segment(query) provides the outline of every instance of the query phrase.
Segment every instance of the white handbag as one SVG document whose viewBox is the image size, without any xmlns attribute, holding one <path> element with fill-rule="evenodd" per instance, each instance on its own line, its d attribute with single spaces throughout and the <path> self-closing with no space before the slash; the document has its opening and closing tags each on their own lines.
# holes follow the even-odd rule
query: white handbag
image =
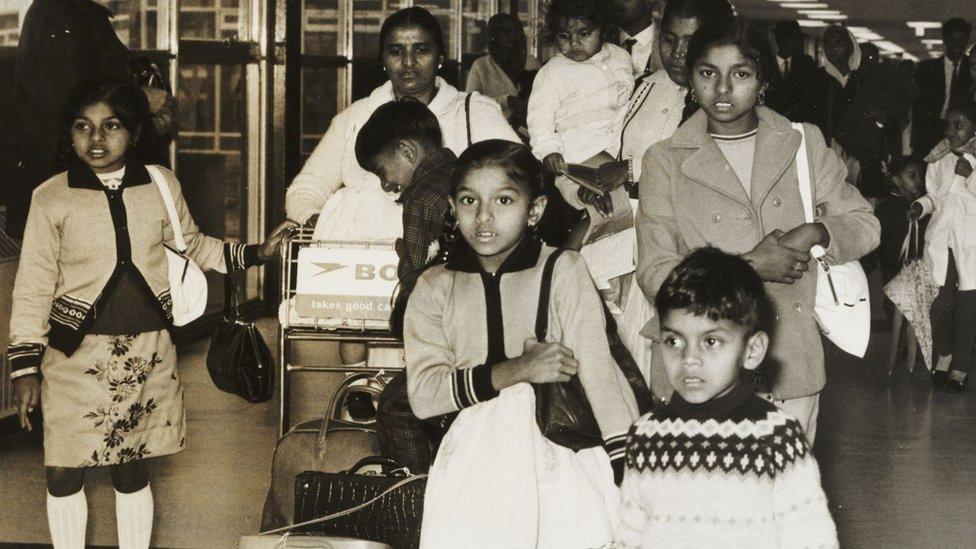
<svg viewBox="0 0 976 549">
<path fill-rule="evenodd" d="M 871 324 L 871 313 L 867 277 L 859 261 L 855 260 L 844 264 L 828 265 L 824 259 L 825 249 L 816 244 L 810 251 L 812 256 L 817 259 L 817 290 L 815 306 L 815 316 L 823 334 L 842 350 L 855 356 L 863 358 L 870 338 Z M 796 157 L 800 193 L 806 222 L 814 222 L 816 206 L 813 201 L 808 155 L 803 124 L 794 123 L 793 127 L 801 132 L 801 142 Z"/>
<path fill-rule="evenodd" d="M 200 317 L 206 309 L 208 293 L 207 281 L 201 268 L 186 255 L 187 247 L 183 237 L 180 221 L 169 187 L 163 175 L 156 166 L 147 165 L 146 169 L 159 190 L 166 208 L 174 235 L 175 249 L 165 244 L 168 267 L 168 275 L 172 304 L 173 326 L 182 326 Z"/>
</svg>

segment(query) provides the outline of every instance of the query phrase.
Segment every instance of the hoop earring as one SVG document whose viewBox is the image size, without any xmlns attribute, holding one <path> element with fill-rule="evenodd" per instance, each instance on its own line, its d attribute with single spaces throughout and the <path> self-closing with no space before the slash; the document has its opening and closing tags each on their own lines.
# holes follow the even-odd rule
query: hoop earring
<svg viewBox="0 0 976 549">
<path fill-rule="evenodd" d="M 758 95 L 758 103 L 760 106 L 764 105 L 766 101 L 765 90 L 761 90 Z"/>
</svg>

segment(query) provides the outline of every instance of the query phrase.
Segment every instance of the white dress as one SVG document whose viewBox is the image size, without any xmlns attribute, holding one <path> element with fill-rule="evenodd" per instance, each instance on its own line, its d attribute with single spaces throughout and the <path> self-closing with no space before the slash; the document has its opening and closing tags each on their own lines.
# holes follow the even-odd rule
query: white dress
<svg viewBox="0 0 976 549">
<path fill-rule="evenodd" d="M 530 384 L 521 383 L 501 391 L 498 397 L 462 410 L 442 442 L 428 479 L 420 545 L 422 549 L 445 548 L 541 548 L 564 549 L 602 547 L 612 543 L 620 492 L 614 483 L 609 457 L 602 447 L 574 451 L 554 444 L 542 436 L 535 419 L 535 396 Z"/>
</svg>

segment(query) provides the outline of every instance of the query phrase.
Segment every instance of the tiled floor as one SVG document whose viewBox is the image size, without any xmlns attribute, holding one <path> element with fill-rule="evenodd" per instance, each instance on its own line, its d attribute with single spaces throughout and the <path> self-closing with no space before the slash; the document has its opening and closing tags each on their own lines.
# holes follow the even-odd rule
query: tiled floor
<svg viewBox="0 0 976 549">
<path fill-rule="evenodd" d="M 824 483 L 844 547 L 976 547 L 976 420 L 975 390 L 960 395 L 932 389 L 922 365 L 910 376 L 903 363 L 889 379 L 884 358 L 888 334 L 876 333 L 867 360 L 855 361 L 828 349 L 828 385 L 822 397 L 816 454 L 821 464 Z M 233 547 L 238 535 L 257 532 L 274 442 L 275 404 L 252 405 L 213 389 L 204 367 L 205 341 L 182 349 L 180 369 L 187 387 L 187 404 L 190 423 L 190 448 L 181 454 L 157 460 L 152 466 L 156 508 L 155 545 L 166 547 Z M 0 489 L 4 512 L 0 512 L 0 541 L 40 543 L 47 539 L 41 450 L 23 439 L 0 442 Z M 89 543 L 107 545 L 115 543 L 114 502 L 107 474 L 92 474 L 87 482 L 90 505 Z M 308 404 L 296 412 L 296 421 L 313 414 L 323 404 L 317 394 L 325 391 L 306 385 L 299 400 Z M 268 342 L 274 342 L 271 322 L 262 323 Z M 330 349 L 321 356 L 323 360 L 332 359 Z"/>
</svg>

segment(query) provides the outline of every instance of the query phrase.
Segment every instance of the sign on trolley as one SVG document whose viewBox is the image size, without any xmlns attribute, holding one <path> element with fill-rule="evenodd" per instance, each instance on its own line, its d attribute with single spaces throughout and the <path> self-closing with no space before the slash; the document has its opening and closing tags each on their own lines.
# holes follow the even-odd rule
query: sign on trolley
<svg viewBox="0 0 976 549">
<path fill-rule="evenodd" d="M 299 250 L 297 261 L 296 310 L 303 317 L 366 320 L 388 320 L 391 313 L 391 297 L 397 285 L 397 268 L 398 258 L 391 246 L 371 246 L 362 248 L 336 247 L 309 247 Z"/>
</svg>

